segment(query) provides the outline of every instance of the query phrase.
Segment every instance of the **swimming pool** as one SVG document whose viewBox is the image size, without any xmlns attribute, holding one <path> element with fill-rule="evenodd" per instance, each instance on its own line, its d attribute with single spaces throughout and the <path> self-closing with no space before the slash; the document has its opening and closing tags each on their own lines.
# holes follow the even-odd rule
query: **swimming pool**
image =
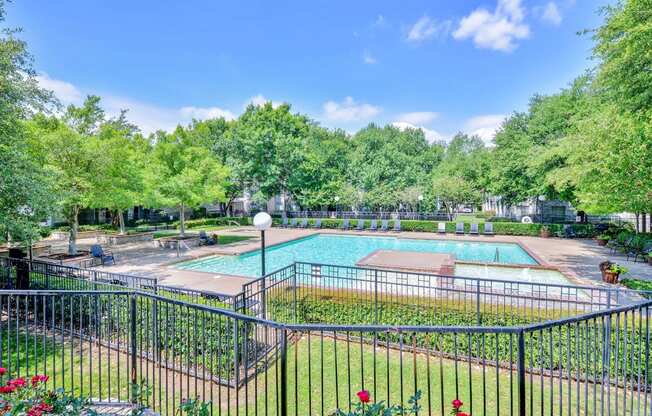
<svg viewBox="0 0 652 416">
<path fill-rule="evenodd" d="M 532 265 L 539 264 L 527 252 L 517 244 L 509 243 L 493 243 L 466 241 L 405 239 L 389 237 L 376 237 L 318 234 L 271 247 L 266 250 L 266 267 L 268 272 L 279 269 L 295 262 L 303 262 L 354 266 L 362 258 L 379 249 L 439 253 L 450 253 L 455 255 L 456 260 L 489 263 Z M 260 250 L 237 256 L 217 256 L 180 263 L 174 267 L 181 269 L 253 277 L 260 277 Z"/>
</svg>

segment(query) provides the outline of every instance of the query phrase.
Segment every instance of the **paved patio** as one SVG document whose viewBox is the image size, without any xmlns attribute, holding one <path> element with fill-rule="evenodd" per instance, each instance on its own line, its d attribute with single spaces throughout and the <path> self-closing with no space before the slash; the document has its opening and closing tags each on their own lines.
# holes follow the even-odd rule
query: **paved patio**
<svg viewBox="0 0 652 416">
<path fill-rule="evenodd" d="M 177 250 L 154 247 L 151 242 L 111 247 L 118 260 L 118 265 L 101 268 L 106 271 L 158 278 L 164 284 L 199 289 L 210 290 L 229 294 L 238 293 L 243 283 L 250 278 L 194 271 L 180 270 L 173 267 L 174 263 L 215 255 L 236 255 L 260 249 L 259 233 L 252 227 L 239 227 L 220 231 L 219 235 L 248 235 L 253 239 L 222 246 L 204 246 L 181 251 L 177 257 Z M 603 260 L 612 260 L 630 269 L 627 276 L 641 279 L 652 280 L 652 266 L 640 262 L 626 261 L 624 256 L 610 254 L 610 250 L 599 246 L 593 240 L 583 239 L 568 239 L 513 236 L 463 236 L 451 234 L 444 235 L 421 232 L 366 232 L 348 231 L 349 235 L 383 235 L 407 238 L 518 243 L 544 266 L 558 269 L 581 283 L 602 285 L 601 276 L 598 266 Z M 318 233 L 338 234 L 341 230 L 330 230 L 284 229 L 274 228 L 266 233 L 267 246 L 271 246 Z M 89 246 L 94 243 L 94 239 L 80 240 L 80 246 Z"/>
</svg>

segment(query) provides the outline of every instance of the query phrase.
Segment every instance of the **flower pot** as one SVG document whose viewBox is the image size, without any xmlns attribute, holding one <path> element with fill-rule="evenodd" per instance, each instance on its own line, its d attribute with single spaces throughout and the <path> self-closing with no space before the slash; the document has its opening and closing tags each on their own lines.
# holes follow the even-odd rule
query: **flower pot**
<svg viewBox="0 0 652 416">
<path fill-rule="evenodd" d="M 616 273 L 606 270 L 604 271 L 603 272 L 603 280 L 607 283 L 614 284 L 618 283 L 619 275 L 619 273 Z"/>
<path fill-rule="evenodd" d="M 542 228 L 540 231 L 540 237 L 543 238 L 547 238 L 551 237 L 551 232 L 550 230 L 546 228 Z"/>
<path fill-rule="evenodd" d="M 598 239 L 596 240 L 599 247 L 600 246 L 606 246 L 606 245 L 608 242 L 608 240 L 604 239 Z"/>
</svg>

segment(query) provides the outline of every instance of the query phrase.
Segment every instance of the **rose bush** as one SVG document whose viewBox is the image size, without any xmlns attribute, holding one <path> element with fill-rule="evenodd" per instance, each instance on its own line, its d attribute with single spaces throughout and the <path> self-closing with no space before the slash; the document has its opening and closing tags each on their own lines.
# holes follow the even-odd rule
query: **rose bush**
<svg viewBox="0 0 652 416">
<path fill-rule="evenodd" d="M 340 416 L 404 416 L 417 415 L 421 408 L 421 407 L 418 403 L 421 397 L 421 391 L 417 391 L 408 401 L 408 406 L 406 407 L 399 405 L 388 406 L 382 401 L 375 403 L 371 403 L 371 396 L 368 390 L 362 390 L 355 394 L 357 394 L 359 401 L 351 412 L 347 413 L 339 409 L 336 411 L 335 415 Z"/>
<path fill-rule="evenodd" d="M 48 389 L 46 384 L 48 380 L 48 375 L 38 374 L 28 378 L 22 377 L 12 378 L 5 368 L 0 368 L 0 415 L 15 415 L 42 416 L 48 414 L 53 414 L 69 416 L 77 416 L 83 413 L 90 414 L 94 413 L 90 408 L 90 400 L 66 394 L 61 388 L 54 391 Z"/>
</svg>

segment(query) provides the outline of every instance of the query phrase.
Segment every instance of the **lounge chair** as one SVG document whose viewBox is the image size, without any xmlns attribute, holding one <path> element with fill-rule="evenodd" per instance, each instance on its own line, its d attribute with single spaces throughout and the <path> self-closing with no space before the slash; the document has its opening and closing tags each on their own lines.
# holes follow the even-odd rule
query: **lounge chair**
<svg viewBox="0 0 652 416">
<path fill-rule="evenodd" d="M 384 219 L 382 220 L 381 221 L 381 226 L 380 231 L 388 231 L 388 220 Z"/>
<path fill-rule="evenodd" d="M 342 223 L 339 229 L 346 230 L 350 229 L 350 220 L 347 218 L 345 218 Z"/>
<path fill-rule="evenodd" d="M 377 225 L 377 221 L 376 219 L 372 219 L 370 223 L 369 231 L 377 231 L 378 229 Z"/>
<path fill-rule="evenodd" d="M 442 222 L 439 222 L 438 225 L 438 233 L 441 234 L 445 234 L 446 232 L 446 223 Z"/>
<path fill-rule="evenodd" d="M 394 222 L 394 224 L 393 231 L 398 232 L 402 231 L 401 230 L 401 223 L 400 219 L 396 219 Z"/>
<path fill-rule="evenodd" d="M 456 223 L 456 234 L 464 234 L 464 224 L 463 222 L 460 222 Z"/>
<path fill-rule="evenodd" d="M 113 254 L 109 251 L 105 251 L 99 244 L 96 244 L 91 246 L 91 253 L 92 257 L 101 259 L 101 264 L 104 265 L 108 263 L 115 264 L 115 258 Z"/>
<path fill-rule="evenodd" d="M 313 228 L 317 229 L 321 228 L 321 219 L 319 218 L 317 219 L 316 219 L 314 224 L 313 227 Z"/>
<path fill-rule="evenodd" d="M 199 244 L 202 245 L 215 245 L 216 243 L 215 239 L 207 235 L 206 231 L 202 230 L 199 233 L 199 240 L 200 240 Z"/>
<path fill-rule="evenodd" d="M 304 218 L 299 225 L 298 228 L 307 228 L 308 226 L 308 222 L 307 218 Z"/>
<path fill-rule="evenodd" d="M 487 222 L 484 223 L 484 227 L 483 234 L 486 235 L 494 235 L 493 228 L 493 223 Z"/>
<path fill-rule="evenodd" d="M 287 217 L 283 217 L 282 219 L 282 223 L 281 223 L 280 227 L 285 228 L 289 227 L 288 226 L 288 219 Z"/>
<path fill-rule="evenodd" d="M 364 230 L 364 226 L 365 220 L 363 219 L 359 219 L 357 222 L 356 227 L 356 231 L 362 231 Z"/>
<path fill-rule="evenodd" d="M 634 238 L 628 247 L 624 250 L 624 254 L 626 254 L 628 261 L 630 257 L 634 257 L 634 261 L 637 261 L 638 257 L 642 257 L 644 262 L 646 260 L 645 257 L 649 255 L 652 250 L 652 242 L 646 240 L 646 239 L 638 237 L 640 238 Z"/>
<path fill-rule="evenodd" d="M 290 221 L 290 225 L 289 223 L 288 228 L 296 228 L 297 226 L 297 218 L 292 218 Z"/>
<path fill-rule="evenodd" d="M 568 238 L 576 238 L 577 236 L 575 232 L 571 226 L 569 225 L 565 225 L 563 231 L 563 237 Z"/>
<path fill-rule="evenodd" d="M 479 234 L 478 225 L 477 223 L 471 223 L 470 226 L 470 234 L 473 235 L 477 235 Z"/>
</svg>

